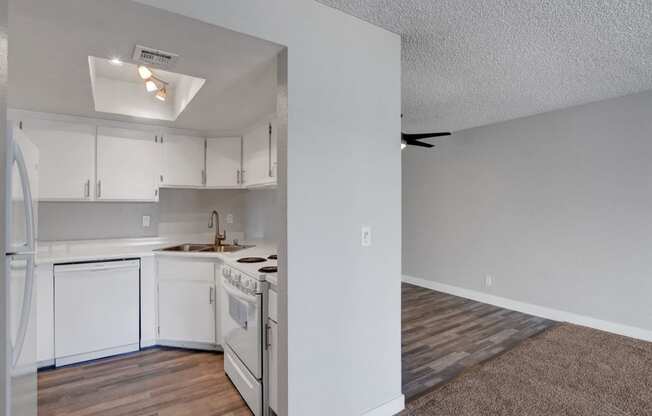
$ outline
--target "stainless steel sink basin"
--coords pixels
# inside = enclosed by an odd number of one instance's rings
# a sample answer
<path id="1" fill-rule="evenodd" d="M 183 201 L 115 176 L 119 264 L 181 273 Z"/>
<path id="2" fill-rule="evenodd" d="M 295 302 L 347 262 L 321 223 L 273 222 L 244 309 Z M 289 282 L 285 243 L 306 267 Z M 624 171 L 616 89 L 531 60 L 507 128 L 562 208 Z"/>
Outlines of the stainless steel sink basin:
<path id="1" fill-rule="evenodd" d="M 179 245 L 170 247 L 162 248 L 161 251 L 186 252 L 195 252 L 200 251 L 208 247 L 213 247 L 209 244 L 195 244 L 187 243 Z"/>
<path id="2" fill-rule="evenodd" d="M 250 246 L 244 245 L 230 245 L 226 244 L 228 245 L 218 245 L 220 246 L 210 245 L 210 246 L 200 250 L 202 252 L 235 252 L 246 248 L 250 248 L 254 246 L 248 245 Z"/>
<path id="3" fill-rule="evenodd" d="M 254 247 L 249 245 L 224 245 L 216 246 L 213 244 L 199 244 L 187 243 L 179 245 L 160 249 L 160 251 L 181 252 L 235 252 L 247 248 Z"/>

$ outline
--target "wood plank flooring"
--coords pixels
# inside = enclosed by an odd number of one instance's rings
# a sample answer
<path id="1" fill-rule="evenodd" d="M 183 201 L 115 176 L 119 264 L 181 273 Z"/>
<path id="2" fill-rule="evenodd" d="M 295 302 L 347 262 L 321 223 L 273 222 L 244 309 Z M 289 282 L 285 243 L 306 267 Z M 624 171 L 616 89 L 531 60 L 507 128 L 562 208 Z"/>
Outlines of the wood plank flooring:
<path id="1" fill-rule="evenodd" d="M 524 340 L 550 327 L 555 322 L 544 319 L 407 284 L 402 285 L 402 380 L 403 392 L 407 400 L 412 400 L 440 385 L 446 383 L 466 369 L 512 348 Z"/>
<path id="2" fill-rule="evenodd" d="M 248 416 L 252 414 L 235 388 L 225 374 L 222 354 L 187 351 L 161 348 L 148 350 L 124 356 L 38 373 L 38 416 L 139 416 Z"/>
<path id="3" fill-rule="evenodd" d="M 137 353 L 39 373 L 38 382 L 39 416 L 244 416 L 251 416 L 250 411 L 224 372 L 223 355 L 219 354 L 160 348 Z M 466 369 L 510 349 L 525 339 L 551 326 L 552 321 L 405 284 L 402 288 L 402 330 L 403 392 L 410 401 L 435 387 L 444 384 Z"/>

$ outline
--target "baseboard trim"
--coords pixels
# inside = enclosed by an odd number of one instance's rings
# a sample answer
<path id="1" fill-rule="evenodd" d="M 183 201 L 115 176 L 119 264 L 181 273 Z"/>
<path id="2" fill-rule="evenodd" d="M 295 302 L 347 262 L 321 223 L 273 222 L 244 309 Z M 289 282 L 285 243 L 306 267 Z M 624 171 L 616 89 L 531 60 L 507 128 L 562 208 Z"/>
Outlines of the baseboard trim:
<path id="1" fill-rule="evenodd" d="M 407 275 L 403 275 L 402 280 L 407 283 L 433 290 L 442 292 L 461 297 L 532 315 L 537 316 L 556 321 L 571 323 L 650 342 L 652 342 L 652 331 L 640 328 L 594 318 L 569 312 L 501 297 L 473 290 L 450 285 Z"/>
<path id="2" fill-rule="evenodd" d="M 393 416 L 397 414 L 405 408 L 405 397 L 401 394 L 400 396 L 380 406 L 366 412 L 361 416 Z"/>
<path id="3" fill-rule="evenodd" d="M 157 346 L 157 340 L 155 339 L 144 339 L 140 341 L 140 345 L 141 349 L 148 348 L 152 347 Z"/>

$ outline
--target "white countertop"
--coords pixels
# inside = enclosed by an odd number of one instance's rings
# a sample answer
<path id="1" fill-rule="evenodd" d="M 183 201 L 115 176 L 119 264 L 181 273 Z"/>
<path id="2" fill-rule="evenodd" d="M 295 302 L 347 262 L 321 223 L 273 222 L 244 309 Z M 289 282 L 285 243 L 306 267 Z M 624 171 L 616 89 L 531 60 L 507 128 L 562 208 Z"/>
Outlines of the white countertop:
<path id="1" fill-rule="evenodd" d="M 263 263 L 254 263 L 250 264 L 238 263 L 237 259 L 244 257 L 266 257 L 277 253 L 276 243 L 261 241 L 253 241 L 239 242 L 244 245 L 255 245 L 253 247 L 230 253 L 198 252 L 178 252 L 156 251 L 162 248 L 187 243 L 197 243 L 202 244 L 212 242 L 212 235 L 204 234 L 200 235 L 192 235 L 130 239 L 69 241 L 53 242 L 39 242 L 36 259 L 37 265 L 94 261 L 98 261 L 151 256 L 155 255 L 161 256 L 215 258 L 247 274 L 257 278 L 263 277 L 276 286 L 276 273 L 261 274 L 258 269 L 264 266 L 277 266 L 277 261 L 269 260 Z"/>

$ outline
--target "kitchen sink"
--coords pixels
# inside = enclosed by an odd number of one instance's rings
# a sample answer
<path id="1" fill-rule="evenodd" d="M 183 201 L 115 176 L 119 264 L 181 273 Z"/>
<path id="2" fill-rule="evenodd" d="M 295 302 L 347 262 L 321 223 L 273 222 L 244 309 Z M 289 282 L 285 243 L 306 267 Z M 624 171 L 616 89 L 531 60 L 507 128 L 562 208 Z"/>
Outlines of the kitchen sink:
<path id="1" fill-rule="evenodd" d="M 187 243 L 179 245 L 160 249 L 160 251 L 179 252 L 235 252 L 247 248 L 254 247 L 251 245 L 235 245 L 229 244 L 217 246 L 213 244 L 199 244 Z"/>
<path id="2" fill-rule="evenodd" d="M 224 245 L 217 246 L 211 245 L 198 251 L 202 252 L 235 252 L 244 249 L 254 247 L 253 245 L 233 245 L 228 244 Z"/>

